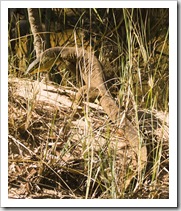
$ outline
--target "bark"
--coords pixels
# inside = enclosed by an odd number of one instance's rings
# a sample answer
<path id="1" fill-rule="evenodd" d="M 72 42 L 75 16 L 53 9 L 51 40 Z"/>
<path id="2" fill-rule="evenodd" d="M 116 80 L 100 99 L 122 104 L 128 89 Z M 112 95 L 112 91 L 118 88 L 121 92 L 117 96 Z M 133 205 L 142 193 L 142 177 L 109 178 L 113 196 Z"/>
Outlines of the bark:
<path id="1" fill-rule="evenodd" d="M 39 13 L 39 9 L 35 8 L 28 8 L 28 12 L 29 20 L 31 28 L 32 33 L 34 37 L 34 48 L 36 52 L 36 57 L 38 58 L 43 51 L 44 37 L 42 33 L 41 32 L 43 31 L 42 28 L 40 21 Z"/>

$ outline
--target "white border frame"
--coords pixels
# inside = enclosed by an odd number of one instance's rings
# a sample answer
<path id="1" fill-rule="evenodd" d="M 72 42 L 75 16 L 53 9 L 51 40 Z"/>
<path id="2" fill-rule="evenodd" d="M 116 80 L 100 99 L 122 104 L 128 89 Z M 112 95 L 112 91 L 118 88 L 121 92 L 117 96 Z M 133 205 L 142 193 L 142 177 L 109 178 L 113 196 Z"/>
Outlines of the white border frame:
<path id="1" fill-rule="evenodd" d="M 57 7 L 66 8 L 114 8 L 169 8 L 169 78 L 169 102 L 170 111 L 169 115 L 170 135 L 170 149 L 169 147 L 170 155 L 170 168 L 169 195 L 169 199 L 139 199 L 135 200 L 131 199 L 90 199 L 86 200 L 82 199 L 64 199 L 60 201 L 60 199 L 36 199 L 8 199 L 8 8 L 30 8 L 28 7 L 42 8 L 42 2 L 40 1 L 16 1 L 1 1 L 1 78 L 1 138 L 0 140 L 1 146 L 1 207 L 176 207 L 177 205 L 177 131 L 177 1 L 43 1 L 43 8 L 59 8 Z"/>

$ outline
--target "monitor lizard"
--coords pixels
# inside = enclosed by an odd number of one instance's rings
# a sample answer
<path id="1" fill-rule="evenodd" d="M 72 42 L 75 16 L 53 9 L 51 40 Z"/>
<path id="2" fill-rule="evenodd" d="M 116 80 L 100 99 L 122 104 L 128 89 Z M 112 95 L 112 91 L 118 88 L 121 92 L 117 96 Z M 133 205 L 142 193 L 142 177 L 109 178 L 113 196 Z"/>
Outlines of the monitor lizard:
<path id="1" fill-rule="evenodd" d="M 76 96 L 76 101 L 78 102 L 83 91 L 87 89 L 93 90 L 97 90 L 100 97 L 100 103 L 103 109 L 113 123 L 114 122 L 119 123 L 120 120 L 123 124 L 119 130 L 119 134 L 125 138 L 129 143 L 135 152 L 140 155 L 140 140 L 138 132 L 128 118 L 125 116 L 124 111 L 120 111 L 120 109 L 106 87 L 103 75 L 103 70 L 101 65 L 99 61 L 95 55 L 90 51 L 86 50 L 82 48 L 72 47 L 54 47 L 46 50 L 35 60 L 30 64 L 25 74 L 33 74 L 39 72 L 49 71 L 54 64 L 60 64 L 61 62 L 68 61 L 71 66 L 73 61 L 78 63 L 80 71 L 80 75 L 85 83 L 85 86 L 81 87 Z M 141 146 L 143 150 L 143 154 L 145 154 L 145 147 Z M 146 158 L 144 157 L 140 160 L 146 161 Z"/>

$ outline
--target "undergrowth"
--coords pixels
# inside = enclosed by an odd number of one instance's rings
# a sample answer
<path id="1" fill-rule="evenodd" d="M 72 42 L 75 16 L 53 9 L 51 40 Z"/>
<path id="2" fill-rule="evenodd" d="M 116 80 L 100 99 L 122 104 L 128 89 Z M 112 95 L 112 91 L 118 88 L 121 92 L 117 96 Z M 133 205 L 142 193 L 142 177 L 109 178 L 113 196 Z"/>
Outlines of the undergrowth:
<path id="1" fill-rule="evenodd" d="M 140 140 L 140 150 L 143 145 L 147 147 L 147 164 L 141 171 L 133 168 L 132 160 L 128 158 L 131 152 L 127 145 L 120 149 L 119 145 L 121 138 L 116 135 L 116 125 L 112 124 L 100 108 L 96 109 L 87 104 L 81 105 L 75 117 L 70 118 L 72 111 L 71 105 L 58 107 L 48 103 L 39 101 L 35 90 L 22 96 L 17 94 L 18 84 L 26 89 L 26 85 L 37 77 L 25 78 L 24 73 L 28 66 L 35 58 L 33 47 L 33 39 L 29 26 L 26 21 L 26 32 L 22 31 L 21 25 L 27 14 L 23 15 L 14 13 L 9 22 L 9 118 L 9 198 L 16 198 L 150 198 L 169 198 L 169 160 L 168 115 L 169 109 L 168 105 L 169 99 L 169 42 L 168 9 L 95 9 L 55 9 L 49 21 L 49 31 L 42 32 L 49 35 L 50 46 L 77 46 L 95 52 L 103 67 L 106 85 L 121 108 L 124 108 L 127 115 L 137 129 Z M 61 93 L 57 92 L 57 104 L 59 95 L 66 95 L 71 102 L 73 98 L 69 91 L 75 92 L 81 84 L 79 75 L 73 75 L 66 68 L 67 63 L 62 66 L 53 67 L 49 74 L 49 79 L 53 80 L 53 87 L 63 87 Z M 44 18 L 47 22 L 46 10 L 40 10 L 42 25 Z M 46 76 L 43 74 L 38 77 L 39 81 Z M 99 103 L 98 97 L 93 103 Z M 18 82 L 12 79 L 17 78 Z M 87 102 L 87 98 L 82 101 Z"/>

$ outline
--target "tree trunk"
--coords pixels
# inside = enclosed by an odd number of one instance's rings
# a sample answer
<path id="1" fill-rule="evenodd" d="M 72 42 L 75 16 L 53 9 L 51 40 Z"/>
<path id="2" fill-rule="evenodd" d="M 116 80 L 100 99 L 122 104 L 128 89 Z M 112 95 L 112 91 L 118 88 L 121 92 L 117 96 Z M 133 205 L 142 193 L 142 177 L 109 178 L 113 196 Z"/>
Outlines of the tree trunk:
<path id="1" fill-rule="evenodd" d="M 34 48 L 36 52 L 36 57 L 38 58 L 43 51 L 44 38 L 43 34 L 41 32 L 43 31 L 42 28 L 40 21 L 39 13 L 39 9 L 35 8 L 28 8 L 28 12 L 29 20 L 31 28 L 32 33 L 34 37 Z"/>

